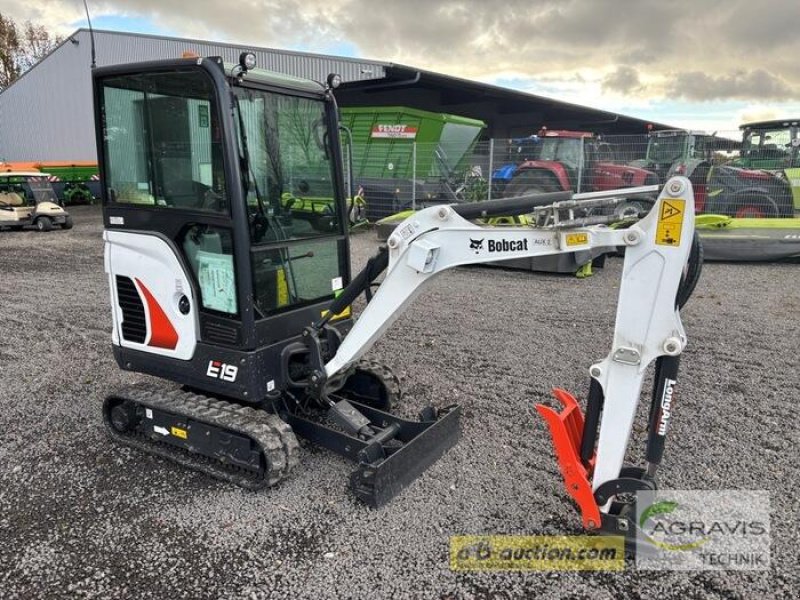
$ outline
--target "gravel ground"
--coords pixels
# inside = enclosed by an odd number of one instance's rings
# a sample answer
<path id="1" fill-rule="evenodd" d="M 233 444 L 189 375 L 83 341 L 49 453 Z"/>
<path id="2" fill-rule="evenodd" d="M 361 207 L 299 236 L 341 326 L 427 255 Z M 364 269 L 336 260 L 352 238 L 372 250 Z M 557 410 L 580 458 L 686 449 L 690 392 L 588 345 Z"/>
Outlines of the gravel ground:
<path id="1" fill-rule="evenodd" d="M 361 506 L 346 491 L 351 464 L 323 450 L 305 447 L 297 473 L 277 488 L 256 494 L 242 491 L 108 441 L 99 414 L 101 399 L 118 386 L 144 377 L 118 371 L 111 354 L 109 299 L 103 268 L 100 214 L 95 207 L 74 208 L 76 226 L 71 232 L 0 232 L 0 566 L 0 598 L 86 597 L 119 598 L 537 597 L 542 598 L 797 598 L 800 592 L 797 563 L 798 473 L 798 321 L 800 298 L 796 264 L 750 265 L 710 264 L 683 315 L 691 346 L 684 355 L 679 401 L 660 478 L 662 487 L 681 489 L 763 489 L 771 491 L 772 567 L 768 572 L 641 572 L 630 566 L 624 573 L 453 573 L 447 564 L 450 535 L 491 533 L 522 534 L 578 533 L 579 519 L 564 491 L 545 426 L 533 409 L 556 385 L 584 394 L 589 364 L 608 353 L 622 260 L 614 259 L 591 280 L 490 269 L 460 269 L 442 275 L 370 354 L 392 366 L 403 378 L 409 410 L 425 402 L 463 405 L 463 440 L 390 504 L 376 511 Z M 373 233 L 354 235 L 354 263 L 357 268 L 377 247 Z M 641 443 L 636 443 L 632 461 L 641 458 Z"/>

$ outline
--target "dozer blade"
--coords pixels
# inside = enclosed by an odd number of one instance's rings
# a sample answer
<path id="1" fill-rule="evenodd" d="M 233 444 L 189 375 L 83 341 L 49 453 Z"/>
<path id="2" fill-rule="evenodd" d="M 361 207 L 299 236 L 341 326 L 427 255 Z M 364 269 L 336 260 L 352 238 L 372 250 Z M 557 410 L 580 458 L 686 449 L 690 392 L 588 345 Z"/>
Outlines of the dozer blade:
<path id="1" fill-rule="evenodd" d="M 450 448 L 457 443 L 460 437 L 460 422 L 461 408 L 456 406 L 441 415 L 437 420 L 410 424 L 419 427 L 419 432 L 413 432 L 413 437 L 404 442 L 403 446 L 386 458 L 369 463 L 369 453 L 363 452 L 359 459 L 359 468 L 351 474 L 350 481 L 351 489 L 357 497 L 370 506 L 376 508 L 382 506 L 412 482 Z M 373 418 L 378 415 L 369 415 L 370 407 L 361 407 L 362 412 Z"/>
<path id="2" fill-rule="evenodd" d="M 406 420 L 357 402 L 350 401 L 353 407 L 368 418 L 377 433 L 372 439 L 364 439 L 338 431 L 296 415 L 289 416 L 288 420 L 296 434 L 358 462 L 358 468 L 350 475 L 350 486 L 355 496 L 371 507 L 376 508 L 385 504 L 412 482 L 460 439 L 460 407 L 454 406 L 436 411 L 432 408 L 424 410 L 420 421 Z"/>

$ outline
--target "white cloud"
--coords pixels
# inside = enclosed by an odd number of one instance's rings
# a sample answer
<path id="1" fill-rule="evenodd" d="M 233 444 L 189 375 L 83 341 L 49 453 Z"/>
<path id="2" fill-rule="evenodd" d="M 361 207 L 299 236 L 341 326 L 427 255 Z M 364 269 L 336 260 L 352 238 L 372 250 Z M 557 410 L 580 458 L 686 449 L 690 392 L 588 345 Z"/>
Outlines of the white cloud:
<path id="1" fill-rule="evenodd" d="M 262 46 L 323 51 L 342 44 L 354 47 L 361 56 L 395 62 L 489 82 L 512 82 L 515 87 L 572 102 L 613 110 L 634 109 L 639 113 L 676 100 L 705 106 L 698 119 L 722 110 L 721 103 L 733 100 L 777 111 L 800 94 L 800 36 L 795 32 L 800 18 L 800 3 L 795 0 L 772 0 L 767 7 L 749 0 L 730 0 L 707 9 L 693 0 L 475 0 L 405 0 L 401 2 L 377 2 L 373 0 L 247 0 L 233 4 L 215 0 L 108 0 L 90 5 L 93 15 L 126 15 L 148 19 L 157 27 L 187 36 Z M 67 34 L 71 24 L 85 17 L 79 0 L 47 0 L 37 3 L 20 0 L 3 0 L 2 12 L 19 20 L 32 19 Z"/>

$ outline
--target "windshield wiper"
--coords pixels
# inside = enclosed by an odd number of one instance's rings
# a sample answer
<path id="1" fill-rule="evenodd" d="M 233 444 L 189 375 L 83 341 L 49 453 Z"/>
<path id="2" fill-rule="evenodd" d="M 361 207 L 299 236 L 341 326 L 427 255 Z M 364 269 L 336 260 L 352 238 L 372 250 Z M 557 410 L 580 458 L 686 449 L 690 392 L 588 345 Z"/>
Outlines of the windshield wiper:
<path id="1" fill-rule="evenodd" d="M 258 184 L 258 179 L 253 170 L 246 130 L 239 99 L 237 95 L 233 94 L 235 108 L 240 133 L 241 145 L 241 153 L 239 157 L 241 175 L 244 188 L 245 202 L 248 195 L 251 178 L 259 213 L 253 217 L 251 223 L 258 227 L 257 220 L 263 228 L 258 237 L 258 242 L 265 236 L 268 229 L 272 229 L 276 240 L 284 240 L 289 238 L 278 217 L 265 208 L 265 201 Z"/>
<path id="2" fill-rule="evenodd" d="M 241 151 L 239 159 L 241 175 L 246 199 L 248 195 L 251 177 L 259 211 L 262 216 L 267 216 L 264 206 L 264 200 L 259 188 L 257 179 L 251 168 L 251 163 L 247 135 L 238 96 L 232 92 L 238 124 L 241 142 Z"/>

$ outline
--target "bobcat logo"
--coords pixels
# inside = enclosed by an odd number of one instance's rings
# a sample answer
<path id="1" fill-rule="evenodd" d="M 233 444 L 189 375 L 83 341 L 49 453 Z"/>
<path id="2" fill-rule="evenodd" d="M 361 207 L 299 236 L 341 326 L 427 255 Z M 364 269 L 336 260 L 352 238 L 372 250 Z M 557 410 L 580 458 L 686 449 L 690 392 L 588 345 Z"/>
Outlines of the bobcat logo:
<path id="1" fill-rule="evenodd" d="M 472 239 L 470 237 L 470 249 L 474 250 L 477 255 L 479 253 L 477 252 L 483 248 L 483 242 L 485 238 L 483 239 L 478 240 Z"/>

